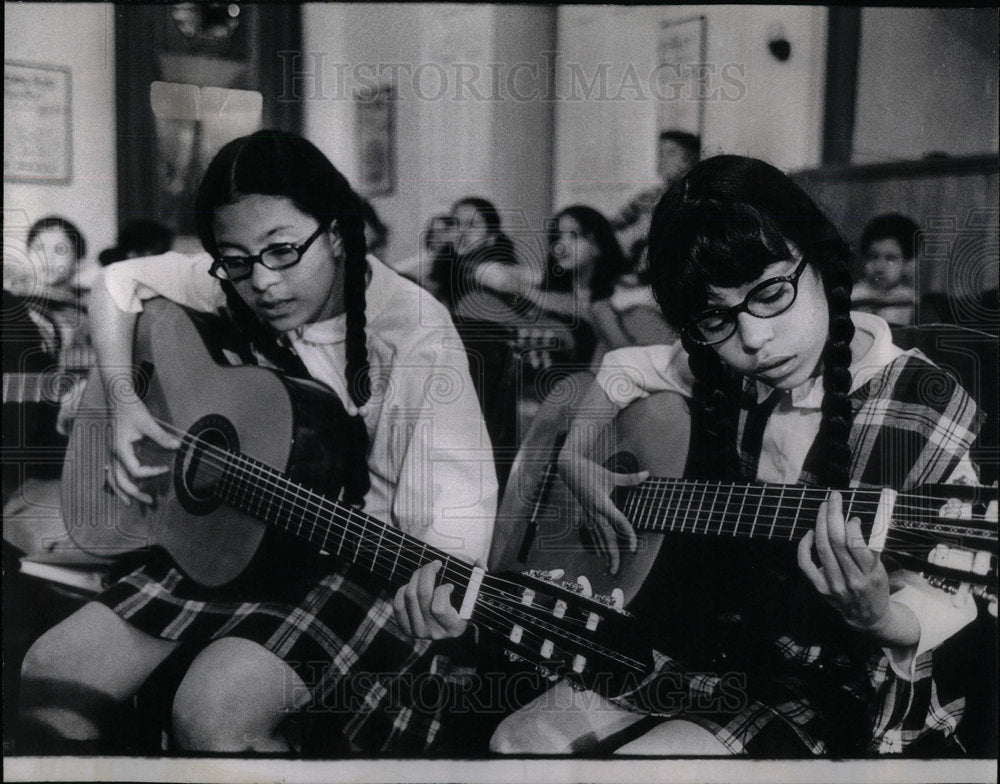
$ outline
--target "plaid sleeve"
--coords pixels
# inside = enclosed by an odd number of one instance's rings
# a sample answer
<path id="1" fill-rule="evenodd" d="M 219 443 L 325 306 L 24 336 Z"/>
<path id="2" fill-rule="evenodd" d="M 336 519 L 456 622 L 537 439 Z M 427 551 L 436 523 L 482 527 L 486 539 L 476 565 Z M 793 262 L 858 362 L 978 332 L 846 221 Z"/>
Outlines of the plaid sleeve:
<path id="1" fill-rule="evenodd" d="M 901 491 L 908 491 L 922 484 L 943 482 L 969 450 L 986 416 L 952 375 L 933 364 L 922 355 L 915 352 L 903 355 L 891 363 L 864 387 L 852 429 L 851 442 L 852 461 L 851 475 L 855 483 L 865 486 L 894 488 Z"/>
<path id="2" fill-rule="evenodd" d="M 986 416 L 950 373 L 934 365 L 919 352 L 908 352 L 889 364 L 859 392 L 851 437 L 852 457 L 851 475 L 855 484 L 909 491 L 923 484 L 947 481 L 971 447 Z M 967 713 L 968 701 L 983 689 L 984 668 L 978 662 L 977 646 L 969 636 L 975 621 L 939 645 L 916 655 L 910 680 L 897 675 L 885 653 L 873 660 L 868 674 L 876 693 L 871 750 L 883 754 L 904 753 L 908 755 L 964 753 L 960 728 Z M 979 608 L 980 621 L 986 610 Z"/>

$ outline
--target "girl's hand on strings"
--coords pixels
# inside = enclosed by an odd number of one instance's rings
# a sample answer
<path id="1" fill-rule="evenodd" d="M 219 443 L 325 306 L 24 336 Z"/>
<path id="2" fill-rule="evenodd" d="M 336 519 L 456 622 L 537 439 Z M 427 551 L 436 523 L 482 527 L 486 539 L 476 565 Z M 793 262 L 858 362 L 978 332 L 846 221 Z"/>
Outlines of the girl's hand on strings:
<path id="1" fill-rule="evenodd" d="M 625 540 L 630 552 L 634 552 L 637 545 L 636 534 L 628 519 L 614 504 L 611 494 L 616 487 L 636 485 L 646 480 L 649 475 L 646 471 L 635 473 L 614 473 L 566 446 L 560 453 L 557 466 L 560 476 L 584 511 L 598 550 L 608 561 L 610 573 L 617 574 L 620 563 L 619 537 Z"/>
<path id="2" fill-rule="evenodd" d="M 419 568 L 412 576 L 408 583 L 398 589 L 393 601 L 393 607 L 396 619 L 405 633 L 415 638 L 437 640 L 462 636 L 469 623 L 460 617 L 451 600 L 454 584 L 437 585 L 437 578 L 442 566 L 442 561 L 435 561 Z"/>
<path id="3" fill-rule="evenodd" d="M 143 504 L 152 505 L 154 498 L 140 488 L 139 482 L 171 471 L 171 465 L 142 465 L 136 453 L 136 444 L 146 437 L 164 449 L 175 450 L 181 445 L 180 440 L 169 433 L 155 421 L 144 404 L 137 400 L 116 402 L 114 406 L 113 439 L 109 444 L 105 469 L 106 479 L 113 492 L 127 504 L 133 499 Z"/>
<path id="4" fill-rule="evenodd" d="M 890 607 L 890 587 L 888 575 L 879 555 L 868 547 L 862 534 L 859 519 L 854 517 L 844 522 L 841 493 L 832 491 L 820 507 L 815 530 L 807 532 L 798 545 L 798 564 L 819 593 L 839 612 L 849 626 L 860 631 L 876 633 L 888 615 Z M 811 549 L 814 544 L 819 558 L 819 566 L 814 562 Z"/>

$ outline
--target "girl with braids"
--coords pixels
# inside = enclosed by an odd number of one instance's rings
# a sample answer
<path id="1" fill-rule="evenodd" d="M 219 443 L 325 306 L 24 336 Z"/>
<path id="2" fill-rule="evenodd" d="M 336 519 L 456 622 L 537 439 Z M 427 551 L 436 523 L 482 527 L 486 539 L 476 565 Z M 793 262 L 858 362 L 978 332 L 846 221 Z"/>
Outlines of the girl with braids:
<path id="1" fill-rule="evenodd" d="M 616 572 L 620 546 L 636 547 L 636 533 L 609 497 L 614 486 L 639 484 L 648 474 L 613 474 L 585 457 L 620 408 L 655 391 L 672 390 L 691 400 L 695 477 L 732 482 L 758 481 L 909 490 L 924 482 L 977 481 L 968 451 L 983 417 L 961 387 L 919 353 L 895 348 L 886 322 L 869 314 L 850 313 L 850 251 L 826 217 L 789 177 L 760 160 L 722 155 L 700 162 L 663 197 L 653 215 L 648 248 L 652 288 L 668 323 L 682 334 L 680 343 L 609 351 L 570 429 L 559 460 L 559 471 L 590 517 L 596 538 Z M 592 693 L 575 693 L 564 681 L 502 721 L 491 742 L 494 751 L 512 753 L 742 754 L 767 757 L 885 753 L 961 753 L 958 725 L 966 705 L 960 662 L 977 606 L 959 607 L 917 575 L 896 568 L 867 547 L 857 519 L 844 520 L 840 494 L 832 491 L 819 511 L 815 526 L 799 541 L 796 556 L 735 537 L 676 537 L 665 540 L 655 566 L 629 608 L 647 627 L 657 667 L 637 688 L 611 701 Z"/>
<path id="2" fill-rule="evenodd" d="M 366 253 L 361 200 L 318 148 L 299 136 L 263 130 L 225 145 L 207 168 L 195 205 L 199 236 L 207 253 L 191 257 L 174 253 L 122 262 L 107 268 L 92 298 L 98 360 L 108 391 L 118 368 L 130 367 L 132 338 L 143 299 L 159 295 L 202 312 L 223 311 L 248 339 L 256 362 L 328 384 L 344 406 L 329 413 L 342 419 L 347 469 L 343 489 L 344 500 L 428 543 L 468 560 L 483 559 L 490 540 L 497 490 L 491 449 L 460 341 L 442 305 Z M 406 680 L 426 671 L 434 652 L 427 640 L 415 640 L 393 610 L 394 596 L 364 572 L 271 534 L 255 561 L 235 582 L 218 589 L 203 588 L 184 576 L 166 553 L 154 549 L 136 569 L 37 641 L 25 659 L 22 716 L 38 737 L 39 750 L 108 749 L 105 720 L 181 645 L 194 655 L 173 699 L 172 733 L 178 747 L 191 750 L 279 752 L 290 749 L 285 719 L 301 709 L 328 714 L 336 731 L 323 750 L 418 752 L 431 746 L 439 724 L 434 709 L 409 702 Z M 113 397 L 115 436 L 107 462 L 107 483 L 127 503 L 154 504 L 141 482 L 171 469 L 139 464 L 134 443 L 145 438 L 173 450 L 179 442 L 157 424 L 143 404 L 117 390 Z M 451 392 L 435 393 L 444 382 Z"/>

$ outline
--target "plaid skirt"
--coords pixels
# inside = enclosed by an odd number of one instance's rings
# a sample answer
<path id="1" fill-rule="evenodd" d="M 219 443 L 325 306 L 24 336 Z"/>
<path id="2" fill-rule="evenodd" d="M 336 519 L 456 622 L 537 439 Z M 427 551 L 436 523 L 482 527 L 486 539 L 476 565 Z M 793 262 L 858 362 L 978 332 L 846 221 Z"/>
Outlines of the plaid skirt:
<path id="1" fill-rule="evenodd" d="M 755 666 L 747 667 L 739 654 L 722 651 L 709 667 L 697 671 L 658 651 L 653 651 L 654 669 L 636 688 L 612 701 L 620 707 L 647 714 L 648 719 L 628 730 L 628 737 L 618 738 L 618 747 L 665 719 L 690 721 L 708 730 L 734 754 L 760 758 L 790 758 L 820 755 L 853 756 L 865 753 L 865 741 L 870 732 L 871 688 L 866 671 L 841 652 L 830 657 L 818 646 L 801 645 L 785 635 L 768 642 L 767 665 L 760 656 Z"/>
<path id="2" fill-rule="evenodd" d="M 310 689 L 311 700 L 303 710 L 312 717 L 318 717 L 334 736 L 325 745 L 346 752 L 412 752 L 429 749 L 440 727 L 441 701 L 426 696 L 433 656 L 430 641 L 413 639 L 404 634 L 393 618 L 392 593 L 367 573 L 340 562 L 300 552 L 295 546 L 279 544 L 268 548 L 268 559 L 258 558 L 235 582 L 221 588 L 206 588 L 186 577 L 166 553 L 154 547 L 140 567 L 118 580 L 96 599 L 125 620 L 149 635 L 201 647 L 226 636 L 254 641 L 288 664 Z"/>

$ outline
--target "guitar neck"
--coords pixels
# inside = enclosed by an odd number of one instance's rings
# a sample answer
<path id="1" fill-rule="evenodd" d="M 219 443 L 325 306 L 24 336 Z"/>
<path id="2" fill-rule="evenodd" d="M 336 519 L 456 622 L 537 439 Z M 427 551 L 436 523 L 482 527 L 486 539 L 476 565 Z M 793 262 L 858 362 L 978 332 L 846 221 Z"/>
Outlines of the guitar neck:
<path id="1" fill-rule="evenodd" d="M 267 465 L 241 454 L 214 451 L 202 459 L 220 462 L 215 493 L 221 501 L 312 544 L 319 551 L 351 562 L 384 579 L 392 588 L 405 584 L 419 567 L 439 559 L 443 565 L 437 581 L 454 583 L 459 600 L 473 577 L 473 566 L 358 510 L 308 490 Z"/>
<path id="2" fill-rule="evenodd" d="M 26 373 L 16 372 L 3 374 L 2 395 L 2 403 L 37 403 L 44 402 L 58 404 L 70 393 L 82 377 L 78 374 L 67 371 L 49 372 L 40 373 Z"/>
<path id="3" fill-rule="evenodd" d="M 794 485 L 760 484 L 735 484 L 666 478 L 653 478 L 635 487 L 620 490 L 616 496 L 616 503 L 637 530 L 659 533 L 678 533 L 794 541 L 815 525 L 820 504 L 826 499 L 826 489 Z M 857 516 L 870 525 L 879 507 L 880 496 L 876 491 L 843 491 L 845 517 Z"/>

